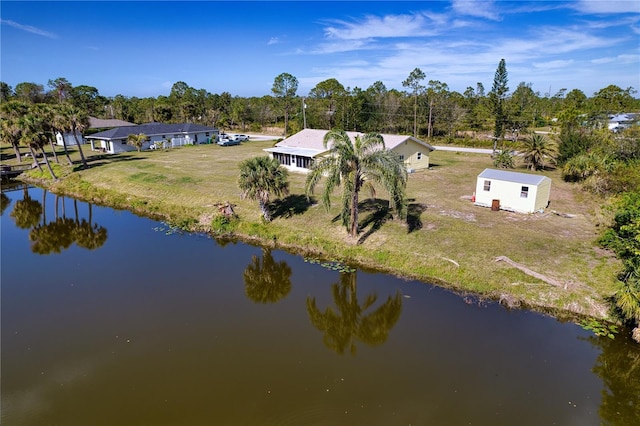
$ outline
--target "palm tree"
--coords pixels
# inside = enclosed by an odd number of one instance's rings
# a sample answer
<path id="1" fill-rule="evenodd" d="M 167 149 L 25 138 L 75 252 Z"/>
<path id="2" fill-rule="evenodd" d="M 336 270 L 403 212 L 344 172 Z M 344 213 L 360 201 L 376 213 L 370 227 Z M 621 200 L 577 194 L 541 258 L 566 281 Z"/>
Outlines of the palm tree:
<path id="1" fill-rule="evenodd" d="M 87 167 L 87 163 L 79 140 L 78 141 L 77 133 L 82 134 L 89 126 L 89 117 L 87 113 L 74 106 L 68 105 L 62 105 L 62 112 L 64 119 L 62 122 L 65 131 L 70 132 L 74 137 L 81 159 L 82 164 L 85 169 Z"/>
<path id="2" fill-rule="evenodd" d="M 62 137 L 63 148 L 69 165 L 72 165 L 73 163 L 68 152 L 66 141 L 64 137 L 64 133 L 66 132 L 67 124 L 67 118 L 64 110 L 64 106 L 52 106 L 53 114 L 51 123 L 54 133 L 59 133 Z"/>
<path id="3" fill-rule="evenodd" d="M 0 103 L 0 138 L 2 141 L 12 145 L 18 162 L 23 161 L 19 147 L 22 128 L 19 123 L 19 119 L 25 115 L 26 115 L 29 109 L 28 105 L 19 101 L 10 101 Z"/>
<path id="4" fill-rule="evenodd" d="M 279 197 L 288 194 L 288 172 L 277 160 L 268 156 L 261 156 L 248 159 L 240 163 L 240 175 L 237 183 L 242 191 L 242 197 L 257 200 L 264 220 L 268 222 L 272 219 L 269 210 L 269 195 L 273 194 Z"/>
<path id="5" fill-rule="evenodd" d="M 531 137 L 527 138 L 523 141 L 523 160 L 532 171 L 544 168 L 547 161 L 550 163 L 556 164 L 556 159 L 559 153 L 557 144 L 543 135 L 539 134 L 533 134 Z"/>
<path id="6" fill-rule="evenodd" d="M 60 164 L 59 163 L 54 143 L 55 135 L 55 129 L 53 125 L 55 114 L 55 112 L 51 105 L 45 104 L 34 104 L 34 113 L 42 119 L 43 129 L 50 146 L 56 163 Z"/>
<path id="7" fill-rule="evenodd" d="M 332 285 L 333 297 L 337 312 L 328 306 L 323 313 L 317 306 L 315 298 L 308 297 L 306 302 L 308 314 L 313 325 L 324 333 L 324 344 L 339 354 L 344 354 L 347 348 L 352 355 L 356 353 L 355 341 L 358 340 L 372 346 L 381 344 L 385 342 L 390 331 L 399 319 L 402 308 L 402 297 L 399 290 L 394 297 L 389 296 L 385 302 L 372 312 L 365 314 L 365 312 L 376 303 L 378 297 L 374 294 L 368 296 L 361 305 L 357 300 L 357 272 L 342 272 L 340 276 L 340 281 Z"/>
<path id="8" fill-rule="evenodd" d="M 19 123 L 22 129 L 20 138 L 20 142 L 27 145 L 34 159 L 39 170 L 42 171 L 40 164 L 36 156 L 35 148 L 40 150 L 44 159 L 51 176 L 54 180 L 58 180 L 51 166 L 44 148 L 47 142 L 46 131 L 47 124 L 46 126 L 43 116 L 39 115 L 35 111 L 28 113 L 19 119 Z"/>
<path id="9" fill-rule="evenodd" d="M 141 134 L 129 134 L 127 138 L 127 143 L 132 146 L 136 148 L 138 152 L 140 152 L 143 145 L 146 141 L 148 137 L 143 133 L 139 133 Z"/>
<path id="10" fill-rule="evenodd" d="M 406 213 L 405 196 L 405 190 L 407 179 L 407 171 L 400 157 L 392 151 L 385 149 L 384 140 L 380 134 L 372 133 L 356 136 L 353 143 L 345 131 L 333 130 L 326 134 L 323 143 L 325 148 L 332 143 L 328 154 L 313 165 L 311 171 L 306 180 L 306 192 L 308 197 L 322 178 L 326 176 L 326 182 L 322 200 L 324 205 L 328 210 L 330 206 L 330 195 L 337 186 L 343 185 L 341 218 L 344 225 L 352 237 L 356 237 L 358 232 L 358 206 L 360 190 L 366 187 L 370 190 L 371 196 L 375 196 L 374 182 L 381 184 L 391 196 L 390 204 L 400 217 L 404 217 Z"/>
<path id="11" fill-rule="evenodd" d="M 292 285 L 290 279 L 292 271 L 288 264 L 284 261 L 276 262 L 268 248 L 263 248 L 263 253 L 261 258 L 257 255 L 252 256 L 252 263 L 248 265 L 243 274 L 245 285 L 245 292 L 248 298 L 257 303 L 273 303 L 277 302 L 285 297 L 290 293 Z"/>

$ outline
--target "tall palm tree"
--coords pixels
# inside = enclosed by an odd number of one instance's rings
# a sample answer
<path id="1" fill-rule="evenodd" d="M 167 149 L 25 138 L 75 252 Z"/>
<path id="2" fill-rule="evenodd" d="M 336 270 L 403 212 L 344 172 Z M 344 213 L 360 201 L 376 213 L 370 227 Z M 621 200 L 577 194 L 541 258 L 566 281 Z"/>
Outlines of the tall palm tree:
<path id="1" fill-rule="evenodd" d="M 59 133 L 62 137 L 63 148 L 69 165 L 73 164 L 68 151 L 66 141 L 64 137 L 67 127 L 67 118 L 64 110 L 64 106 L 59 106 L 57 105 L 52 107 L 53 114 L 51 123 L 54 133 Z"/>
<path id="2" fill-rule="evenodd" d="M 523 160 L 532 171 L 544 168 L 547 162 L 550 163 L 556 164 L 556 159 L 559 153 L 557 144 L 552 140 L 541 134 L 533 134 L 531 137 L 527 138 L 523 141 Z"/>
<path id="3" fill-rule="evenodd" d="M 407 171 L 400 157 L 392 151 L 385 149 L 384 140 L 380 134 L 372 133 L 356 136 L 353 142 L 345 132 L 340 130 L 332 130 L 326 134 L 323 142 L 325 149 L 331 144 L 328 155 L 316 162 L 306 180 L 306 191 L 307 195 L 311 194 L 322 178 L 326 176 L 326 181 L 322 201 L 326 208 L 330 208 L 330 197 L 335 188 L 343 184 L 341 218 L 343 224 L 352 237 L 356 237 L 358 233 L 358 212 L 359 192 L 366 187 L 370 190 L 371 196 L 375 196 L 374 182 L 381 184 L 391 197 L 390 204 L 400 217 L 404 217 L 406 213 L 405 190 L 407 179 Z"/>
<path id="4" fill-rule="evenodd" d="M 54 143 L 55 135 L 55 129 L 53 125 L 55 113 L 51 105 L 39 103 L 34 105 L 33 109 L 34 113 L 42 119 L 43 128 L 46 138 L 49 143 L 55 162 L 59 164 L 57 154 Z"/>
<path id="5" fill-rule="evenodd" d="M 63 122 L 65 130 L 73 135 L 80 155 L 83 167 L 86 168 L 87 164 L 80 142 L 77 136 L 78 133 L 82 134 L 89 126 L 89 117 L 86 112 L 72 105 L 63 105 L 62 110 L 64 118 L 65 118 Z"/>
<path id="6" fill-rule="evenodd" d="M 19 119 L 25 115 L 26 115 L 29 109 L 28 105 L 24 102 L 12 100 L 13 101 L 4 102 L 0 103 L 0 138 L 2 141 L 12 145 L 18 162 L 23 161 L 19 147 L 22 128 L 19 123 Z"/>
<path id="7" fill-rule="evenodd" d="M 28 113 L 19 119 L 19 123 L 22 129 L 20 139 L 21 143 L 27 145 L 32 155 L 39 170 L 42 171 L 42 169 L 36 155 L 34 149 L 39 149 L 42 153 L 43 158 L 52 178 L 57 181 L 57 178 L 51 166 L 44 148 L 47 142 L 46 129 L 46 125 L 43 117 L 39 115 L 35 111 Z"/>
<path id="8" fill-rule="evenodd" d="M 270 194 L 277 196 L 287 195 L 289 191 L 288 186 L 288 172 L 277 160 L 268 156 L 261 156 L 247 159 L 240 163 L 240 175 L 237 183 L 242 191 L 242 197 L 258 201 L 263 218 L 267 222 L 271 220 L 271 215 L 269 209 L 269 200 Z"/>
<path id="9" fill-rule="evenodd" d="M 356 353 L 355 341 L 358 340 L 372 346 L 381 344 L 385 342 L 390 331 L 399 319 L 402 308 L 402 297 L 399 290 L 394 297 L 389 296 L 386 301 L 372 312 L 364 313 L 377 302 L 376 294 L 369 295 L 361 305 L 357 298 L 357 272 L 342 272 L 340 276 L 340 281 L 332 285 L 333 298 L 337 311 L 328 306 L 323 313 L 317 306 L 315 298 L 310 297 L 306 299 L 307 311 L 311 321 L 314 326 L 324 333 L 324 344 L 339 354 L 344 354 L 347 348 L 352 355 Z"/>

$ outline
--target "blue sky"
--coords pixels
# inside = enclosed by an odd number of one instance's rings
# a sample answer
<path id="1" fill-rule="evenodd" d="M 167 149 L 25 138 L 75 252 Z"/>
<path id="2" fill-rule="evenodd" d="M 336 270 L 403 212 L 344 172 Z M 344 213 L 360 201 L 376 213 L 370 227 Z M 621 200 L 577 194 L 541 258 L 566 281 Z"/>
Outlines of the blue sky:
<path id="1" fill-rule="evenodd" d="M 426 73 L 426 80 L 440 80 L 459 93 L 481 81 L 488 93 L 500 58 L 505 58 L 511 91 L 521 82 L 530 83 L 535 91 L 554 94 L 562 88 L 583 90 L 587 96 L 611 84 L 640 90 L 640 0 L 582 1 L 342 1 L 196 1 L 30 2 L 0 2 L 1 32 L 0 79 L 13 87 L 20 82 L 33 82 L 47 86 L 47 80 L 65 76 L 74 86 L 85 84 L 96 87 L 103 96 L 121 95 L 142 97 L 168 95 L 174 82 L 183 81 L 194 88 L 216 93 L 228 92 L 235 96 L 261 96 L 270 94 L 275 76 L 287 71 L 299 80 L 298 94 L 304 96 L 319 82 L 334 77 L 346 87 L 365 89 L 378 80 L 389 89 L 404 90 L 402 82 L 416 66 Z"/>

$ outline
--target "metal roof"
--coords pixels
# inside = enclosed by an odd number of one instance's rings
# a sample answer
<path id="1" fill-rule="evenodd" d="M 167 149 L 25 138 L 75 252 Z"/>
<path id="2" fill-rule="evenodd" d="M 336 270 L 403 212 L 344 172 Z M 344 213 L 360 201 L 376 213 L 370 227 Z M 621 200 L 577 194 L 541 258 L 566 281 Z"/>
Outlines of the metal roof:
<path id="1" fill-rule="evenodd" d="M 532 185 L 538 185 L 547 180 L 551 181 L 549 178 L 544 176 L 525 173 L 515 172 L 502 170 L 490 169 L 486 168 L 483 172 L 478 175 L 478 178 L 490 179 Z"/>
<path id="2" fill-rule="evenodd" d="M 87 139 L 122 139 L 126 138 L 131 134 L 138 134 L 142 133 L 148 136 L 164 135 L 183 134 L 202 132 L 214 132 L 219 130 L 215 128 L 191 123 L 163 124 L 165 123 L 146 123 L 146 124 L 118 127 L 86 136 Z"/>

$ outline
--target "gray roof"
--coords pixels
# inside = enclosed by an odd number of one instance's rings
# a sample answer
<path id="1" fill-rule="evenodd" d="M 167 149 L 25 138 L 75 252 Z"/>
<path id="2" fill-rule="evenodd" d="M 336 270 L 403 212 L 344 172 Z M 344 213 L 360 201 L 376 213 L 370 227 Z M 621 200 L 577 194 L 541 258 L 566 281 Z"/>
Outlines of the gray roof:
<path id="1" fill-rule="evenodd" d="M 218 130 L 217 128 L 204 126 L 191 123 L 165 124 L 161 123 L 146 123 L 146 124 L 118 127 L 93 134 L 86 136 L 89 139 L 122 139 L 126 138 L 131 134 L 138 134 L 143 133 L 147 136 L 165 135 L 170 136 L 177 134 L 191 134 L 201 132 L 214 132 Z"/>
<path id="2" fill-rule="evenodd" d="M 89 127 L 97 129 L 102 128 L 109 128 L 127 126 L 135 126 L 135 123 L 128 122 L 123 120 L 115 119 L 101 119 L 93 117 L 89 117 L 90 125 Z"/>
<path id="3" fill-rule="evenodd" d="M 490 169 L 486 168 L 483 172 L 478 175 L 478 178 L 491 179 L 531 185 L 538 185 L 547 180 L 551 181 L 549 178 L 544 176 L 525 173 L 515 172 L 502 170 Z"/>

